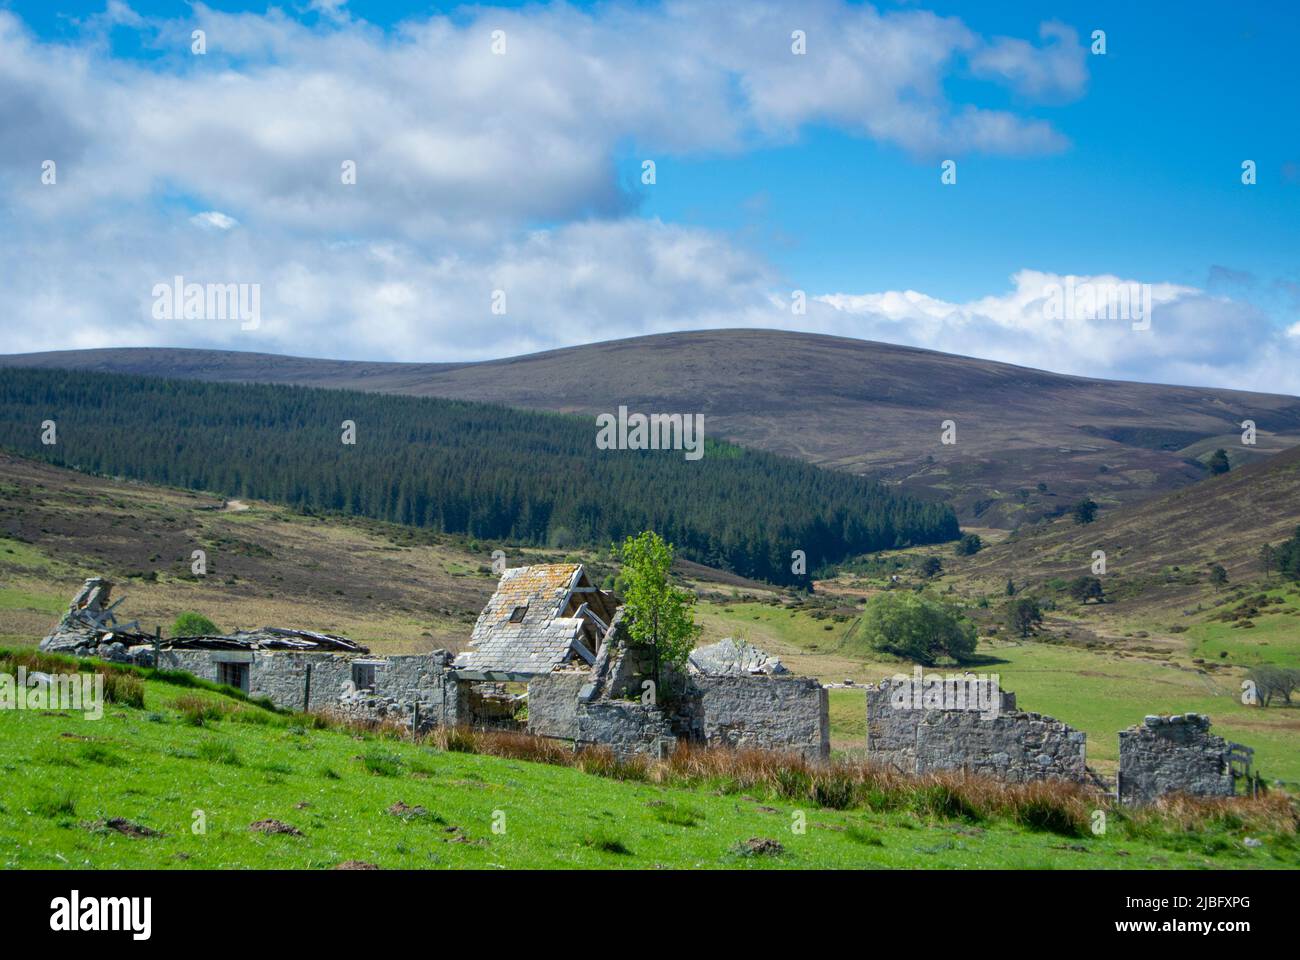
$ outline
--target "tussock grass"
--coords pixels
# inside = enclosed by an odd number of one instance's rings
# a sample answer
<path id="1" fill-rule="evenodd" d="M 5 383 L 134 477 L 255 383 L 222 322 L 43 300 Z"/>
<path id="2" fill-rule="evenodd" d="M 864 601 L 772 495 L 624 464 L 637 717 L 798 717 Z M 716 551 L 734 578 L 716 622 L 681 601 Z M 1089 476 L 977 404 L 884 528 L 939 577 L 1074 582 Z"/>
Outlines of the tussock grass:
<path id="1" fill-rule="evenodd" d="M 75 796 L 69 790 L 58 790 L 35 798 L 32 803 L 32 812 L 47 819 L 55 819 L 75 816 L 77 803 Z"/>
<path id="2" fill-rule="evenodd" d="M 725 794 L 756 794 L 825 809 L 910 813 L 921 821 L 1010 822 L 1032 830 L 1078 838 L 1089 834 L 1092 811 L 1101 810 L 1128 835 L 1153 838 L 1179 832 L 1253 832 L 1294 839 L 1300 829 L 1300 807 L 1282 795 L 1213 799 L 1175 797 L 1141 810 L 1120 809 L 1111 798 L 1083 785 L 1054 781 L 1011 785 L 965 772 L 945 772 L 919 776 L 904 775 L 870 763 L 848 762 L 816 763 L 796 754 L 746 749 L 716 748 L 682 744 L 664 761 L 643 757 L 619 758 L 606 746 L 575 748 L 565 743 L 520 732 L 439 727 L 421 739 L 432 748 L 564 766 L 616 780 L 702 788 Z M 367 732 L 378 737 L 409 738 L 404 728 L 366 725 Z M 661 808 L 654 815 L 663 822 L 678 823 L 673 813 Z"/>
<path id="3" fill-rule="evenodd" d="M 217 739 L 202 741 L 197 750 L 198 758 L 208 762 L 224 764 L 230 766 L 241 766 L 242 763 L 234 747 L 227 742 Z"/>
<path id="4" fill-rule="evenodd" d="M 581 842 L 585 846 L 608 853 L 619 855 L 630 855 L 631 851 L 620 838 L 604 830 L 598 830 L 582 838 Z"/>
<path id="5" fill-rule="evenodd" d="M 221 719 L 224 711 L 221 705 L 211 700 L 193 695 L 183 695 L 173 702 L 172 706 L 181 713 L 185 722 L 193 726 L 203 727 L 208 721 L 216 721 Z"/>

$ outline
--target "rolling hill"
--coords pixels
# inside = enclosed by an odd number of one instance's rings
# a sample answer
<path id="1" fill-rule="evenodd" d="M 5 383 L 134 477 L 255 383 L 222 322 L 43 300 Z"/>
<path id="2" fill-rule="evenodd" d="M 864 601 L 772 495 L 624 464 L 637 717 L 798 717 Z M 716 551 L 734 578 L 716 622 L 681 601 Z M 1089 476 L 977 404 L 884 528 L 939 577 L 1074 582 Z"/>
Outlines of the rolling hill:
<path id="1" fill-rule="evenodd" d="M 960 563 L 963 572 L 995 578 L 1022 578 L 1027 580 L 1088 574 L 1094 549 L 1107 552 L 1107 576 L 1122 580 L 1161 578 L 1178 573 L 1199 576 L 1203 582 L 1207 567 L 1214 562 L 1225 567 L 1231 582 L 1262 577 L 1258 554 L 1263 543 L 1275 545 L 1291 536 L 1300 522 L 1300 452 L 1300 447 L 1139 504 L 1100 513 L 1092 524 L 1080 525 L 1067 518 L 1022 531 Z"/>
<path id="2" fill-rule="evenodd" d="M 963 521 L 1004 528 L 1060 512 L 1087 493 L 1105 505 L 1136 501 L 1204 479 L 1201 461 L 1221 445 L 1239 465 L 1300 443 L 1300 399 L 1285 395 L 1081 378 L 878 342 L 779 331 L 723 330 L 667 334 L 599 343 L 480 363 L 387 363 L 314 359 L 239 352 L 153 348 L 67 351 L 0 356 L 0 365 L 72 369 L 217 381 L 277 383 L 485 401 L 513 406 L 590 415 L 615 411 L 620 404 L 644 412 L 703 412 L 709 435 L 900 484 L 910 492 L 951 501 Z M 1240 422 L 1255 420 L 1260 436 L 1254 448 L 1240 444 Z M 950 419 L 957 423 L 957 444 L 940 444 L 941 422 Z"/>

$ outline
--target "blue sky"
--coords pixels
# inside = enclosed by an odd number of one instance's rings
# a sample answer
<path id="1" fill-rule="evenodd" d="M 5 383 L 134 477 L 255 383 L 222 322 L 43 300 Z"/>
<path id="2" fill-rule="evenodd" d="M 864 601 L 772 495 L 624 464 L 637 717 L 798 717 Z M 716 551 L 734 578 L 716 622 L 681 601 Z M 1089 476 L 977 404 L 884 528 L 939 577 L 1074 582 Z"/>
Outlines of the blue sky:
<path id="1" fill-rule="evenodd" d="M 61 310 L 14 348 L 169 343 L 366 357 L 471 358 L 675 328 L 765 325 L 895 340 L 1078 373 L 1299 391 L 1300 321 L 1300 14 L 1287 3 L 1008 3 L 755 4 L 757 27 L 734 29 L 724 5 L 595 4 L 462 6 L 407 3 L 249 4 L 1 2 L 23 55 L 7 80 L 19 98 L 48 70 L 41 110 L 5 119 L 10 137 L 33 117 L 68 116 L 36 140 L 47 153 L 68 136 L 82 156 L 116 166 L 106 183 L 49 199 L 0 164 L 0 218 L 56 255 L 95 260 L 87 238 L 117 237 L 160 276 L 206 269 L 265 284 L 271 315 L 257 342 L 213 326 L 159 328 L 144 316 L 104 334 L 101 311 L 148 312 L 147 271 L 79 302 L 77 289 L 10 291 Z M 1158 322 L 1147 340 L 1084 318 L 1086 330 L 1044 327 L 1036 291 L 1068 275 L 1153 285 Z M 344 195 L 294 181 L 357 151 L 364 189 Z M 485 336 L 476 315 L 480 291 L 503 287 L 518 305 Z M 466 55 L 499 26 L 512 38 L 509 77 L 495 77 L 496 61 Z M 120 132 L 143 129 L 158 139 L 149 151 L 109 145 L 112 118 Z M 171 97 L 179 105 L 174 138 L 154 122 Z M 779 308 L 796 288 L 816 304 L 804 315 Z M 206 28 L 210 53 L 190 56 L 188 29 Z M 808 54 L 791 58 L 789 28 L 806 28 Z M 97 116 L 78 116 L 77 97 L 104 97 Z M 319 109 L 318 123 L 282 135 L 286 114 L 298 121 Z M 957 161 L 957 185 L 940 184 L 939 163 Z M 1106 31 L 1106 54 L 1087 52 L 1093 29 Z M 1242 161 L 1256 161 L 1258 183 L 1241 184 Z M 655 184 L 639 183 L 644 159 L 657 163 Z M 342 277 L 340 249 L 365 266 Z M 53 74 L 83 72 L 84 92 Z"/>

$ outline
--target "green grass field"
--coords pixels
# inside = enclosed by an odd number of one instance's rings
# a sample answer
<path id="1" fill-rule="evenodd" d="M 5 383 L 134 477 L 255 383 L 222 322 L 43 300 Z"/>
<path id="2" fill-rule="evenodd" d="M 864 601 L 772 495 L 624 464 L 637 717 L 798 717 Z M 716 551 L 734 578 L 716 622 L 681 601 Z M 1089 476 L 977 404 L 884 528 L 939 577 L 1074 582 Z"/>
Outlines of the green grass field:
<path id="1" fill-rule="evenodd" d="M 891 867 L 1073 868 L 1296 867 L 1300 854 L 1294 835 L 1267 837 L 1264 847 L 1247 848 L 1239 828 L 1221 827 L 1195 833 L 1112 830 L 1103 836 L 1063 836 L 1002 822 L 938 819 L 909 812 L 833 811 L 747 793 L 624 782 L 563 767 L 441 750 L 404 741 L 308 727 L 300 719 L 202 690 L 147 680 L 143 709 L 111 704 L 101 721 L 61 712 L 0 711 L 0 772 L 0 860 L 5 868 L 329 868 L 349 860 L 405 868 L 812 868 Z M 181 696 L 210 702 L 221 717 L 195 727 L 176 704 Z M 268 818 L 290 826 L 302 835 L 264 834 L 249 827 Z M 780 853 L 748 854 L 748 840 L 777 840 Z M 132 837 L 109 825 L 120 818 L 157 835 Z M 793 831 L 796 810 L 806 816 L 806 832 Z"/>

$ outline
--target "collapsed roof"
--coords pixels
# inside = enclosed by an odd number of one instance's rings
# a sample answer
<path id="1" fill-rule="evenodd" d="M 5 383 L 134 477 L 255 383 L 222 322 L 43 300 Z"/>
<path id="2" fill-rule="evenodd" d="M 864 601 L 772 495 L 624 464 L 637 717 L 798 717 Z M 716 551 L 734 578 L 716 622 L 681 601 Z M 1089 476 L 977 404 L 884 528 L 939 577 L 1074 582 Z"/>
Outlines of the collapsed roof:
<path id="1" fill-rule="evenodd" d="M 172 650 L 198 649 L 221 650 L 273 650 L 311 652 L 332 652 L 366 654 L 370 652 L 368 648 L 346 637 L 315 632 L 307 630 L 265 627 L 255 631 L 240 631 L 227 635 L 176 637 L 162 641 L 161 648 Z"/>
<path id="2" fill-rule="evenodd" d="M 475 624 L 469 644 L 471 648 L 458 656 L 453 667 L 463 676 L 490 679 L 527 677 L 550 672 L 577 660 L 586 665 L 593 663 L 618 605 L 615 597 L 593 586 L 582 563 L 543 564 L 507 569 Z"/>
<path id="3" fill-rule="evenodd" d="M 744 639 L 726 638 L 714 644 L 698 647 L 690 653 L 688 661 L 689 668 L 702 674 L 724 676 L 753 675 L 778 675 L 790 672 L 778 658 L 756 647 Z"/>

